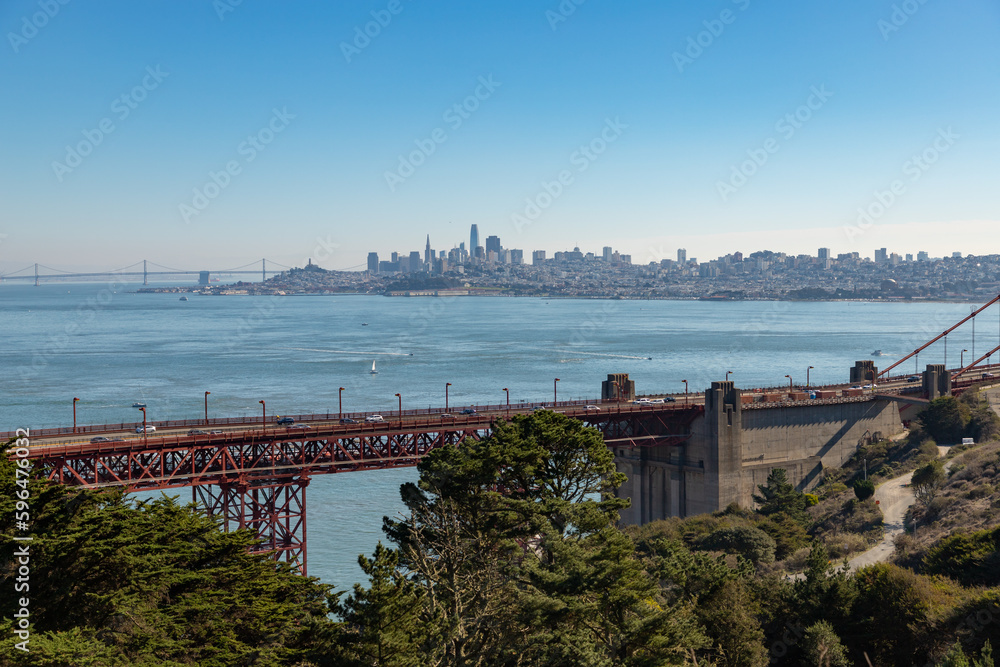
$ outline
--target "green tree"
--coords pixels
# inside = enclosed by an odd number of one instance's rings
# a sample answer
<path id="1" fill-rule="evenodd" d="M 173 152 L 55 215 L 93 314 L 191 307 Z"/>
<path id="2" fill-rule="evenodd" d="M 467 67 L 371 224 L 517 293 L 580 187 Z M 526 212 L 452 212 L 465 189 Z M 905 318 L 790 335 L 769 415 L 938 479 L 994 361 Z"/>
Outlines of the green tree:
<path id="1" fill-rule="evenodd" d="M 911 486 L 917 498 L 926 504 L 930 502 L 935 496 L 938 490 L 947 478 L 943 465 L 940 460 L 935 460 L 914 471 L 911 480 Z"/>
<path id="2" fill-rule="evenodd" d="M 856 497 L 861 501 L 866 500 L 874 495 L 875 491 L 875 486 L 874 481 L 867 479 L 859 479 L 854 482 L 853 487 Z"/>
<path id="3" fill-rule="evenodd" d="M 969 418 L 969 407 L 951 396 L 945 396 L 934 400 L 919 414 L 918 420 L 924 430 L 938 443 L 959 443 L 964 434 Z"/>
<path id="4" fill-rule="evenodd" d="M 758 528 L 751 526 L 727 526 L 719 529 L 710 534 L 701 544 L 702 548 L 739 554 L 745 557 L 753 563 L 770 563 L 774 561 L 775 557 L 776 542 L 772 537 Z"/>
<path id="5" fill-rule="evenodd" d="M 435 638 L 433 619 L 421 618 L 422 601 L 414 585 L 404 577 L 398 568 L 398 554 L 379 543 L 371 559 L 359 555 L 359 565 L 371 582 L 368 588 L 355 583 L 352 594 L 345 600 L 334 603 L 333 610 L 343 620 L 345 630 L 339 641 L 344 650 L 343 665 L 359 666 L 376 665 L 383 667 L 416 667 L 422 664 L 423 645 Z"/>
<path id="6" fill-rule="evenodd" d="M 973 661 L 973 667 L 994 667 L 994 662 L 992 648 L 990 640 L 987 639 L 982 648 L 979 659 Z"/>
<path id="7" fill-rule="evenodd" d="M 806 628 L 801 644 L 803 656 L 803 664 L 809 667 L 850 667 L 851 664 L 847 656 L 847 651 L 833 627 L 828 621 L 819 621 Z"/>
<path id="8" fill-rule="evenodd" d="M 956 641 L 950 648 L 942 660 L 937 667 L 972 667 L 963 650 L 960 642 Z"/>
<path id="9" fill-rule="evenodd" d="M 222 532 L 217 521 L 170 498 L 135 503 L 119 491 L 80 491 L 41 481 L 32 481 L 29 503 L 34 540 L 31 544 L 31 652 L 25 661 L 9 640 L 0 649 L 0 661 L 39 665 L 165 665 L 196 664 L 210 667 L 243 664 L 295 665 L 307 662 L 326 666 L 339 653 L 336 647 L 337 625 L 327 617 L 329 588 L 273 562 L 270 556 L 247 551 L 257 538 L 248 531 Z M 0 455 L 0 581 L 3 591 L 14 591 L 14 549 L 24 543 L 14 542 L 14 471 L 6 455 Z M 0 617 L 13 618 L 16 595 L 0 595 Z"/>
<path id="10" fill-rule="evenodd" d="M 763 516 L 784 515 L 803 525 L 810 523 L 810 518 L 806 510 L 808 502 L 804 494 L 798 491 L 788 482 L 786 469 L 776 468 L 770 471 L 765 485 L 757 485 L 761 495 L 754 495 L 753 499 L 759 506 L 757 510 Z"/>

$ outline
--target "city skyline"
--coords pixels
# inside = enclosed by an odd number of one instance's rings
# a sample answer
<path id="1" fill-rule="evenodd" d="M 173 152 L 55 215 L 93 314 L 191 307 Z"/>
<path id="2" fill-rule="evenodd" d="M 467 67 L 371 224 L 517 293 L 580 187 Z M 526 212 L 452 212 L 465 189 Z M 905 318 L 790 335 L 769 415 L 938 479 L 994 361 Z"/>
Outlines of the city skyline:
<path id="1" fill-rule="evenodd" d="M 494 7 L 397 2 L 298 4 L 216 2 L 174 5 L 169 12 L 114 1 L 97 6 L 56 3 L 48 13 L 36 0 L 13 0 L 0 7 L 5 43 L 0 83 L 20 96 L 1 110 L 6 193 L 0 227 L 0 271 L 13 271 L 34 260 L 73 270 L 126 264 L 155 250 L 163 264 L 239 264 L 264 255 L 289 266 L 312 261 L 331 270 L 362 266 L 374 238 L 403 238 L 416 228 L 440 240 L 464 239 L 471 223 L 519 249 L 601 248 L 609 243 L 638 261 L 662 248 L 686 247 L 694 257 L 768 246 L 799 254 L 823 245 L 841 253 L 894 245 L 904 254 L 947 244 L 964 252 L 1000 252 L 999 215 L 991 184 L 1000 137 L 992 110 L 1000 99 L 1000 8 L 986 0 L 969 0 L 959 12 L 947 5 L 916 3 L 914 12 L 899 14 L 892 0 L 778 7 L 741 0 L 714 3 L 505 3 Z"/>

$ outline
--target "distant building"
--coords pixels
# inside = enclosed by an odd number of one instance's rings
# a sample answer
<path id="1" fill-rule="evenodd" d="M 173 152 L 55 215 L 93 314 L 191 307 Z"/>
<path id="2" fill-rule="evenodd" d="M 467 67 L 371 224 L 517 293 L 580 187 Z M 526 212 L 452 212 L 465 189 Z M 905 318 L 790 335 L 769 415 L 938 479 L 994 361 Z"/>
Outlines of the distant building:
<path id="1" fill-rule="evenodd" d="M 925 251 L 919 251 L 917 257 L 917 261 L 924 262 L 929 261 L 929 254 Z"/>
<path id="2" fill-rule="evenodd" d="M 419 251 L 412 251 L 409 256 L 409 271 L 413 273 L 420 272 L 423 270 L 422 264 Z"/>
<path id="3" fill-rule="evenodd" d="M 424 256 L 424 262 L 430 271 L 434 257 L 431 247 L 428 233 L 427 237 Z"/>
<path id="4" fill-rule="evenodd" d="M 604 246 L 603 249 L 603 260 L 606 262 L 610 262 L 613 254 L 613 250 L 611 246 Z"/>
<path id="5" fill-rule="evenodd" d="M 476 248 L 478 248 L 480 244 L 479 241 L 479 235 L 478 228 L 477 224 L 472 224 L 471 227 L 469 248 L 471 253 L 475 254 Z"/>
<path id="6" fill-rule="evenodd" d="M 890 254 L 889 259 L 889 264 L 893 266 L 899 265 L 901 261 L 901 256 L 895 252 Z"/>
<path id="7" fill-rule="evenodd" d="M 537 250 L 532 252 L 532 264 L 537 265 L 542 264 L 546 259 L 546 250 Z"/>
<path id="8" fill-rule="evenodd" d="M 520 265 L 524 263 L 523 254 L 523 250 L 519 249 L 509 249 L 510 255 L 510 263 L 516 265 Z"/>
<path id="9" fill-rule="evenodd" d="M 952 258 L 954 258 L 958 259 L 962 258 L 962 253 L 957 251 L 952 253 Z"/>
<path id="10" fill-rule="evenodd" d="M 882 248 L 875 251 L 875 264 L 884 264 L 888 262 L 888 256 L 886 248 Z"/>
<path id="11" fill-rule="evenodd" d="M 818 248 L 818 259 L 825 260 L 830 258 L 830 248 Z"/>
<path id="12" fill-rule="evenodd" d="M 677 263 L 683 264 L 687 262 L 687 254 L 686 249 L 678 249 L 677 254 Z"/>
<path id="13" fill-rule="evenodd" d="M 370 273 L 375 274 L 379 272 L 379 261 L 377 252 L 369 252 L 367 262 L 368 270 Z"/>
<path id="14" fill-rule="evenodd" d="M 913 262 L 914 258 L 913 254 L 909 253 L 908 252 L 905 256 L 905 261 L 908 262 Z"/>
<path id="15" fill-rule="evenodd" d="M 491 252 L 495 252 L 499 255 L 502 249 L 501 244 L 499 237 L 494 235 L 495 236 L 488 236 L 486 239 L 485 250 L 487 254 Z"/>

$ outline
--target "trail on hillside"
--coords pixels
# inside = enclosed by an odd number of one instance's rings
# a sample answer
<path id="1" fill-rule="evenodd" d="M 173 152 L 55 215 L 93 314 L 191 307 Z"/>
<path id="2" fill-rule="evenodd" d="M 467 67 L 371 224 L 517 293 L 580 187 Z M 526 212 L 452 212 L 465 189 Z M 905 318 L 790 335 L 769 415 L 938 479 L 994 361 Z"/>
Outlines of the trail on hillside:
<path id="1" fill-rule="evenodd" d="M 909 508 L 915 503 L 916 499 L 909 485 L 914 472 L 910 472 L 887 481 L 877 488 L 874 497 L 878 501 L 883 514 L 884 535 L 881 541 L 873 547 L 849 560 L 849 570 L 853 571 L 872 564 L 888 560 L 894 553 L 894 538 L 905 530 L 905 517 Z M 939 458 L 947 454 L 949 447 L 939 446 Z M 953 461 L 945 463 L 946 472 L 950 467 Z"/>

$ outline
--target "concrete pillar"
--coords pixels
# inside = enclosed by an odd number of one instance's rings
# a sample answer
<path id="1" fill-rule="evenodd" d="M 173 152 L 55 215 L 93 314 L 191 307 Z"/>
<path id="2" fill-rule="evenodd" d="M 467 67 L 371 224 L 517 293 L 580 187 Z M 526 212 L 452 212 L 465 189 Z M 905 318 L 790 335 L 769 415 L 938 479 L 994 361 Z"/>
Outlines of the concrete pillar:
<path id="1" fill-rule="evenodd" d="M 951 394 L 951 376 L 944 364 L 928 364 L 923 374 L 923 391 L 925 396 L 930 400 Z"/>
<path id="2" fill-rule="evenodd" d="M 741 393 L 731 381 L 715 382 L 705 393 L 705 420 L 707 440 L 707 457 L 705 461 L 705 473 L 704 496 L 698 504 L 713 508 L 721 508 L 739 500 L 741 489 L 742 457 L 742 404 Z M 692 512 L 713 511 L 688 507 Z"/>

